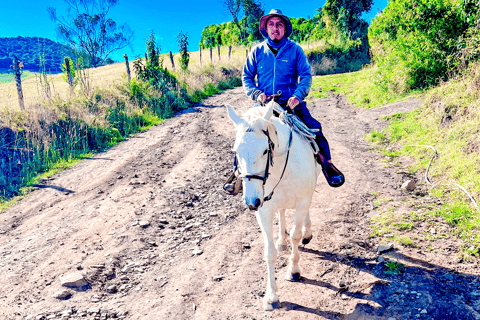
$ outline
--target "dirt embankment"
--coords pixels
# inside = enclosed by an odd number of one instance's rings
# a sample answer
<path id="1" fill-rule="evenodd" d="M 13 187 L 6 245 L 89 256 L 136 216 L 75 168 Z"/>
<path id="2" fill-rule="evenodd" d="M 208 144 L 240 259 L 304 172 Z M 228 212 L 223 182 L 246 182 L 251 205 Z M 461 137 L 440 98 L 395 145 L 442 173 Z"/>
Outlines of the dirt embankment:
<path id="1" fill-rule="evenodd" d="M 45 182 L 30 196 L 1 215 L 0 234 L 0 304 L 0 319 L 252 319 L 480 319 L 478 270 L 457 261 L 454 240 L 446 240 L 438 245 L 450 249 L 439 255 L 425 249 L 428 244 L 415 247 L 397 245 L 385 254 L 377 253 L 378 244 L 386 239 L 370 239 L 369 219 L 376 214 L 371 194 L 383 194 L 407 209 L 419 202 L 437 205 L 436 200 L 421 194 L 407 194 L 399 187 L 407 177 L 406 172 L 386 166 L 369 148 L 363 137 L 369 131 L 384 125 L 380 116 L 413 109 L 419 102 L 414 100 L 373 110 L 357 110 L 335 95 L 308 103 L 312 114 L 321 121 L 325 134 L 331 145 L 334 162 L 346 175 L 346 184 L 334 190 L 320 177 L 311 207 L 314 238 L 301 252 L 302 279 L 294 284 L 283 279 L 289 253 L 280 254 L 277 260 L 277 281 L 281 307 L 269 313 L 262 311 L 261 301 L 265 286 L 266 271 L 263 259 L 263 241 L 254 216 L 244 208 L 240 196 L 230 197 L 222 193 L 221 186 L 231 167 L 234 132 L 224 107 L 227 103 L 242 111 L 252 104 L 238 87 L 210 98 L 202 104 L 81 163 Z M 66 301 L 51 297 L 63 289 L 60 283 L 73 274 L 80 274 L 86 282 L 81 290 L 68 289 Z M 400 262 L 406 266 L 400 273 L 391 272 L 385 265 L 390 261 Z"/>

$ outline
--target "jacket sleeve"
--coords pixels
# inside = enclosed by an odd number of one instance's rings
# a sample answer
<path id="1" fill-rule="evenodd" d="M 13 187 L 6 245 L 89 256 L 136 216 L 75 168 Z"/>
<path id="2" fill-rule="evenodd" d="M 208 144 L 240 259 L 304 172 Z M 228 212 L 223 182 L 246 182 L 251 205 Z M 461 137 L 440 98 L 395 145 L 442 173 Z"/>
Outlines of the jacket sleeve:
<path id="1" fill-rule="evenodd" d="M 250 52 L 245 63 L 243 68 L 242 79 L 242 84 L 245 92 L 252 100 L 256 101 L 258 97 L 262 92 L 257 87 L 255 81 L 255 77 L 257 74 L 257 64 L 255 56 L 255 49 L 250 51 Z"/>
<path id="2" fill-rule="evenodd" d="M 297 46 L 297 51 L 296 56 L 297 60 L 297 64 L 296 66 L 299 79 L 299 82 L 295 91 L 293 95 L 299 100 L 302 101 L 305 99 L 309 92 L 312 83 L 312 79 L 311 68 L 306 56 L 303 50 L 300 46 Z"/>

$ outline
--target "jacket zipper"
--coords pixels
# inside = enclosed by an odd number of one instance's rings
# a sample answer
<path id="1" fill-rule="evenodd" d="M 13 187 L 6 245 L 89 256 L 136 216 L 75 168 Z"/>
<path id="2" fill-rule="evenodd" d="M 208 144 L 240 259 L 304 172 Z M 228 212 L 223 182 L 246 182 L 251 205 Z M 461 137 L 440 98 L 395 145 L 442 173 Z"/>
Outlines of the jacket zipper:
<path id="1" fill-rule="evenodd" d="M 275 92 L 275 88 L 276 72 L 276 56 L 274 56 L 274 71 L 273 86 L 273 90 L 272 94 L 275 94 L 276 90 Z M 278 56 L 278 53 L 277 54 Z"/>
<path id="2" fill-rule="evenodd" d="M 274 70 L 273 87 L 273 93 L 271 94 L 276 94 L 275 86 L 276 78 L 276 64 L 277 58 L 279 55 L 281 50 L 285 50 L 284 49 L 287 44 L 284 45 L 284 46 L 280 48 L 280 50 L 276 53 L 278 54 L 274 55 Z"/>

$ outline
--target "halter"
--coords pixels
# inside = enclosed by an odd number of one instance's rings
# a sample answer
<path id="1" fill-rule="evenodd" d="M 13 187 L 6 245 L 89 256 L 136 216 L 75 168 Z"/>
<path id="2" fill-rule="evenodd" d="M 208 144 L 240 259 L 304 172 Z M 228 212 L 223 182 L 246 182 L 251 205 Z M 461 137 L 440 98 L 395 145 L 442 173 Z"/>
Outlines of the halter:
<path id="1" fill-rule="evenodd" d="M 274 144 L 270 137 L 268 130 L 262 130 L 265 135 L 267 136 L 268 140 L 268 149 L 266 150 L 267 156 L 267 162 L 266 167 L 264 171 L 264 175 L 262 176 L 259 174 L 251 174 L 239 175 L 239 178 L 244 179 L 248 179 L 249 182 L 252 179 L 262 180 L 262 187 L 265 188 L 265 184 L 269 175 L 270 166 L 273 166 L 274 162 L 273 161 L 273 156 Z M 293 135 L 292 130 L 290 130 L 290 134 L 287 149 L 287 154 L 285 164 L 281 175 L 279 180 L 272 190 L 270 194 L 263 199 L 264 202 L 268 201 L 272 198 L 275 189 L 278 185 L 282 179 L 288 163 L 290 149 Z M 237 169 L 237 159 L 235 155 L 234 166 L 234 171 L 238 170 Z"/>

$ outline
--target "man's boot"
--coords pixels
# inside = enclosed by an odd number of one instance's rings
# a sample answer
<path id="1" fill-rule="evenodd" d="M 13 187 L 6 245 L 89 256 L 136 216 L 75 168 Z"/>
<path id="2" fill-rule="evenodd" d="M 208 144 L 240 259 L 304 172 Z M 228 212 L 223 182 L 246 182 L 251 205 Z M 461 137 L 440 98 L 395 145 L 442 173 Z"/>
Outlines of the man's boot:
<path id="1" fill-rule="evenodd" d="M 316 154 L 317 162 L 321 165 L 323 173 L 328 183 L 331 187 L 339 187 L 344 184 L 345 180 L 344 176 L 332 163 L 328 162 L 324 156 L 319 152 Z"/>
<path id="2" fill-rule="evenodd" d="M 234 171 L 229 177 L 225 183 L 223 187 L 223 189 L 231 195 L 237 195 L 242 189 L 242 180 L 237 178 L 237 171 Z"/>

